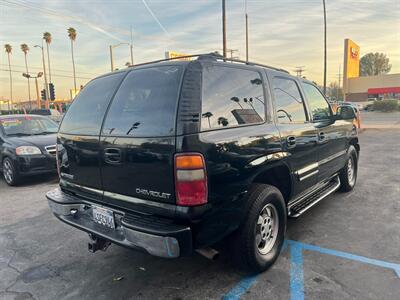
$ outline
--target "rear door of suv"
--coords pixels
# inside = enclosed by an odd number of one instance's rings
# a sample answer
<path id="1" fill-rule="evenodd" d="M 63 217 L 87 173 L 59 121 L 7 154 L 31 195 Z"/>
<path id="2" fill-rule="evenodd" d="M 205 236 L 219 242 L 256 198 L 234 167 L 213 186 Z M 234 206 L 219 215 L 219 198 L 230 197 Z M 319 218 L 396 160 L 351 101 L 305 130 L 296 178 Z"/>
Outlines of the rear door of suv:
<path id="1" fill-rule="evenodd" d="M 142 212 L 145 205 L 151 201 L 154 206 L 162 206 L 166 204 L 175 204 L 174 187 L 174 169 L 173 165 L 175 149 L 175 118 L 184 65 L 165 65 L 163 66 L 151 66 L 130 71 L 122 83 L 111 104 L 105 118 L 100 137 L 101 159 L 101 171 L 104 194 L 104 201 L 113 205 L 135 210 L 139 205 Z"/>
<path id="2" fill-rule="evenodd" d="M 60 177 L 60 184 L 62 188 L 73 192 L 86 198 L 94 200 L 101 200 L 103 195 L 100 173 L 100 147 L 99 140 L 101 124 L 108 106 L 115 92 L 125 73 L 121 72 L 97 78 L 88 83 L 82 91 L 78 95 L 67 112 L 60 126 L 57 142 Z"/>

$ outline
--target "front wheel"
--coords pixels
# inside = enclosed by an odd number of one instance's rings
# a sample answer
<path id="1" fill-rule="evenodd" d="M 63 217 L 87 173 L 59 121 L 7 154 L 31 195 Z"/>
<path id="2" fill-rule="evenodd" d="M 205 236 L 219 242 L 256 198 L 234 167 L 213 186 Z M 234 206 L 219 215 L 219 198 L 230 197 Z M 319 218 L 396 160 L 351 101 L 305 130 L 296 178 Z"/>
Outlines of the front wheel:
<path id="1" fill-rule="evenodd" d="M 248 193 L 248 202 L 245 219 L 235 235 L 232 244 L 236 262 L 243 269 L 253 272 L 261 272 L 267 270 L 277 259 L 283 245 L 287 219 L 285 202 L 281 193 L 276 187 L 265 184 L 254 184 Z"/>
<path id="2" fill-rule="evenodd" d="M 18 184 L 20 178 L 18 172 L 12 159 L 11 159 L 7 157 L 5 158 L 4 159 L 2 164 L 3 164 L 2 168 L 3 172 L 3 176 L 7 184 L 11 186 L 14 186 Z"/>
<path id="3" fill-rule="evenodd" d="M 349 153 L 348 160 L 347 158 L 346 164 L 342 170 L 341 171 L 339 175 L 341 183 L 340 190 L 344 192 L 348 192 L 352 190 L 356 184 L 358 169 L 358 154 L 354 146 L 350 146 L 348 153 Z"/>

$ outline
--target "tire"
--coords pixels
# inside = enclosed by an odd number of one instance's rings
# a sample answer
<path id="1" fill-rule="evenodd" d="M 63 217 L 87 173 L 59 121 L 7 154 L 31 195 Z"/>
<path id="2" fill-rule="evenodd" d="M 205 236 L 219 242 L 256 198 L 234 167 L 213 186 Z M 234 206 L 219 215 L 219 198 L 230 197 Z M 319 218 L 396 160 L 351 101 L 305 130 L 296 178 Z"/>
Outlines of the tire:
<path id="1" fill-rule="evenodd" d="M 276 187 L 265 184 L 254 184 L 248 193 L 246 215 L 238 230 L 233 237 L 231 246 L 234 254 L 234 260 L 238 267 L 246 271 L 259 273 L 266 270 L 271 267 L 278 257 L 283 245 L 287 220 L 286 205 L 281 193 Z"/>
<path id="2" fill-rule="evenodd" d="M 349 148 L 348 152 L 349 154 L 344 167 L 340 172 L 339 176 L 341 182 L 340 191 L 344 192 L 348 192 L 354 189 L 355 185 L 356 185 L 358 169 L 358 154 L 354 146 L 352 144 Z"/>
<path id="3" fill-rule="evenodd" d="M 11 186 L 14 186 L 18 184 L 20 180 L 20 177 L 17 169 L 12 159 L 8 157 L 7 157 L 3 159 L 2 165 L 3 177 L 6 183 Z"/>

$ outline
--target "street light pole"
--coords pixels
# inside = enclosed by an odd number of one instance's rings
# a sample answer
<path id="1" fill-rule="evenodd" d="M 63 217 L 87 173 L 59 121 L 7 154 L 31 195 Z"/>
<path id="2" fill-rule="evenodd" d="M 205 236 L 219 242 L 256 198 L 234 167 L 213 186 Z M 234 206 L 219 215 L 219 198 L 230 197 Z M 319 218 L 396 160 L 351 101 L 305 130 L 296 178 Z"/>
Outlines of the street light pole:
<path id="1" fill-rule="evenodd" d="M 38 45 L 33 46 L 41 48 L 42 54 L 42 60 L 44 76 L 45 84 L 46 97 L 45 108 L 48 109 L 49 109 L 49 94 L 47 78 L 46 72 L 45 59 L 44 55 L 43 40 L 42 41 L 42 46 Z"/>
<path id="2" fill-rule="evenodd" d="M 248 57 L 249 59 L 248 52 L 248 21 L 247 4 L 247 0 L 245 0 L 245 18 L 246 34 L 246 62 L 248 62 Z"/>
<path id="3" fill-rule="evenodd" d="M 37 100 L 37 106 L 39 110 L 41 107 L 41 102 L 39 94 L 38 80 L 37 79 L 41 77 L 43 74 L 43 72 L 39 72 L 36 76 L 33 76 L 28 73 L 23 73 L 22 75 L 28 79 L 33 78 L 35 79 L 36 92 Z M 30 109 L 32 109 L 32 104 L 30 99 Z"/>
<path id="4" fill-rule="evenodd" d="M 110 55 L 111 67 L 111 71 L 114 71 L 114 65 L 113 52 L 113 48 L 115 48 L 121 45 L 126 45 L 130 46 L 130 49 L 131 63 L 133 66 L 133 48 L 132 44 L 126 43 L 120 43 L 116 45 L 110 45 L 109 47 Z"/>

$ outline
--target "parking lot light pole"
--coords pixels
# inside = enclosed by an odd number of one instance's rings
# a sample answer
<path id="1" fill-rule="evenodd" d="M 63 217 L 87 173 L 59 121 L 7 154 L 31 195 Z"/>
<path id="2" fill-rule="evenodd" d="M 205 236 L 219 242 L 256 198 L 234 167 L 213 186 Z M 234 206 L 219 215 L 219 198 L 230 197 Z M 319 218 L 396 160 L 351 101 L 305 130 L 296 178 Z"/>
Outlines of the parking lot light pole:
<path id="1" fill-rule="evenodd" d="M 22 75 L 27 78 L 34 78 L 35 80 L 36 91 L 37 101 L 37 106 L 39 110 L 41 107 L 41 101 L 39 93 L 38 78 L 42 77 L 43 73 L 44 72 L 40 72 L 35 76 L 33 76 L 27 73 L 23 73 Z M 30 109 L 32 109 L 32 104 L 30 99 Z"/>
<path id="2" fill-rule="evenodd" d="M 44 54 L 43 41 L 42 39 L 42 46 L 38 45 L 33 46 L 36 47 L 41 48 L 42 54 L 42 60 L 45 83 L 46 99 L 46 108 L 50 107 L 49 106 L 49 90 L 47 79 L 46 70 Z"/>
<path id="3" fill-rule="evenodd" d="M 128 45 L 130 48 L 131 63 L 133 66 L 133 48 L 132 44 L 123 42 L 125 43 L 120 43 L 116 45 L 110 45 L 109 48 L 110 55 L 111 67 L 111 71 L 114 71 L 114 64 L 113 53 L 113 49 L 119 46 L 124 45 Z"/>

